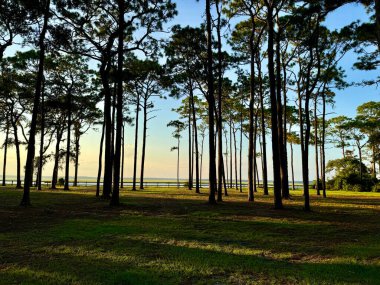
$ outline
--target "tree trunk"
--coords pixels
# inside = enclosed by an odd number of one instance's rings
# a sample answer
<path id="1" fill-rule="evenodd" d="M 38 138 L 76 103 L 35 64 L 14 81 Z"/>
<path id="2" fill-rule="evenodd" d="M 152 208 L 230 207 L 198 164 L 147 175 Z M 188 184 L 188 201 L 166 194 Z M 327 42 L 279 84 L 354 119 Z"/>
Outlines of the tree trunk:
<path id="1" fill-rule="evenodd" d="M 178 137 L 177 148 L 177 188 L 181 187 L 180 186 L 179 177 L 179 167 L 180 151 L 180 140 Z"/>
<path id="2" fill-rule="evenodd" d="M 217 99 L 218 103 L 217 118 L 218 116 L 217 125 L 217 131 L 218 141 L 217 139 L 218 147 L 218 173 L 217 198 L 218 202 L 222 202 L 222 189 L 223 185 L 222 181 L 225 177 L 224 165 L 223 158 L 223 119 L 222 110 L 223 106 L 222 99 L 222 53 L 221 30 L 221 13 L 219 5 L 221 0 L 217 0 L 215 4 L 216 4 L 217 14 L 217 37 L 218 59 L 217 71 L 218 76 L 218 80 L 217 84 L 218 88 L 218 95 Z"/>
<path id="3" fill-rule="evenodd" d="M 256 164 L 256 168 L 255 166 L 256 170 L 257 184 L 257 189 L 260 185 L 260 180 L 259 173 L 257 165 L 257 161 Z M 257 190 L 256 191 L 257 193 Z"/>
<path id="4" fill-rule="evenodd" d="M 282 203 L 281 188 L 280 161 L 280 156 L 278 144 L 278 118 L 277 109 L 276 88 L 276 84 L 274 66 L 274 34 L 273 11 L 273 7 L 270 5 L 268 5 L 267 17 L 268 31 L 268 68 L 270 88 L 271 115 L 271 121 L 272 143 L 273 167 L 273 174 L 274 196 L 274 203 L 275 209 L 282 209 L 283 207 Z"/>
<path id="5" fill-rule="evenodd" d="M 56 189 L 56 185 L 58 180 L 58 170 L 59 166 L 60 148 L 60 143 L 62 139 L 63 134 L 63 130 L 60 130 L 58 127 L 57 130 L 57 135 L 55 151 L 54 159 L 54 163 L 52 179 L 51 189 Z"/>
<path id="6" fill-rule="evenodd" d="M 283 134 L 284 154 L 284 165 L 286 176 L 284 183 L 286 185 L 286 189 L 288 197 L 289 199 L 290 197 L 289 185 L 289 181 L 288 174 L 289 176 L 288 161 L 288 154 L 287 145 L 288 147 L 287 138 L 287 76 L 286 67 L 284 63 L 282 64 L 283 68 L 283 78 L 282 82 L 283 90 Z"/>
<path id="7" fill-rule="evenodd" d="M 118 26 L 119 30 L 118 41 L 118 50 L 117 73 L 117 107 L 116 130 L 116 136 L 114 161 L 114 174 L 113 178 L 114 182 L 112 195 L 110 203 L 111 206 L 117 206 L 120 204 L 119 199 L 120 175 L 121 153 L 122 136 L 123 126 L 123 76 L 124 46 L 124 28 L 125 0 L 118 0 L 119 16 L 119 20 Z"/>
<path id="8" fill-rule="evenodd" d="M 237 146 L 236 133 L 236 129 L 234 129 L 233 133 L 234 149 L 234 156 L 235 172 L 235 189 L 238 190 L 238 173 L 237 156 Z"/>
<path id="9" fill-rule="evenodd" d="M 111 121 L 112 128 L 111 137 L 111 163 L 113 166 L 113 161 L 115 153 L 115 128 L 116 114 L 117 88 L 117 83 L 115 82 L 113 87 L 112 100 L 112 104 L 111 108 L 112 112 Z"/>
<path id="10" fill-rule="evenodd" d="M 243 138 L 243 117 L 241 113 L 240 128 L 240 144 L 239 157 L 240 155 L 239 162 L 239 188 L 241 194 L 242 192 L 242 156 Z"/>
<path id="11" fill-rule="evenodd" d="M 322 154 L 321 158 L 322 162 L 322 167 L 321 171 L 322 177 L 322 183 L 323 197 L 326 198 L 326 174 L 325 151 L 325 143 L 326 123 L 326 99 L 325 90 L 323 89 L 322 93 L 323 97 L 323 101 L 322 102 L 323 106 L 322 115 L 322 139 L 321 144 L 322 150 Z"/>
<path id="12" fill-rule="evenodd" d="M 74 177 L 74 181 L 73 186 L 77 187 L 78 185 L 78 176 L 79 162 L 80 144 L 80 137 L 79 130 L 77 130 L 77 133 L 75 139 L 75 162 Z"/>
<path id="13" fill-rule="evenodd" d="M 216 203 L 215 198 L 216 184 L 215 186 L 216 178 L 215 150 L 215 146 L 213 141 L 214 137 L 214 110 L 215 106 L 214 91 L 213 61 L 212 40 L 212 28 L 211 7 L 210 0 L 206 0 L 206 19 L 207 41 L 207 79 L 208 93 L 207 97 L 208 101 L 208 112 L 209 134 L 209 196 L 208 201 L 211 205 Z"/>
<path id="14" fill-rule="evenodd" d="M 254 190 L 254 192 L 257 192 L 257 182 L 256 178 L 257 166 L 256 154 L 257 154 L 256 148 L 257 144 L 257 137 L 258 119 L 258 114 L 259 113 L 255 112 L 254 123 L 254 125 L 253 150 L 253 171 L 254 184 L 253 182 Z"/>
<path id="15" fill-rule="evenodd" d="M 281 64 L 280 43 L 281 43 L 280 39 L 281 31 L 280 26 L 276 35 L 276 88 L 277 86 L 276 94 L 278 123 L 277 128 L 278 126 L 278 143 L 280 163 L 280 172 L 281 182 L 282 198 L 289 199 L 289 188 L 288 175 L 286 161 L 286 156 L 284 140 L 283 115 L 283 110 L 281 94 L 282 87 L 281 78 Z"/>
<path id="16" fill-rule="evenodd" d="M 137 95 L 136 105 L 136 109 L 135 128 L 135 133 L 134 152 L 134 158 L 133 177 L 132 190 L 135 191 L 136 189 L 136 180 L 137 162 L 138 143 L 138 136 L 139 118 L 139 113 L 140 97 L 141 96 Z"/>
<path id="17" fill-rule="evenodd" d="M 14 142 L 16 150 L 16 172 L 17 176 L 16 179 L 16 189 L 20 189 L 22 188 L 21 181 L 21 167 L 20 148 L 20 143 L 18 138 L 18 134 L 17 121 L 12 121 L 12 123 L 14 134 Z"/>
<path id="18" fill-rule="evenodd" d="M 100 182 L 102 170 L 102 164 L 103 148 L 105 132 L 105 122 L 103 122 L 102 129 L 102 133 L 101 137 L 99 154 L 98 165 L 98 171 L 96 189 L 96 197 L 99 197 L 100 193 Z"/>
<path id="19" fill-rule="evenodd" d="M 112 147 L 111 138 L 113 129 L 111 117 L 111 92 L 109 84 L 109 79 L 110 63 L 106 62 L 102 64 L 100 73 L 101 73 L 102 84 L 104 91 L 104 118 L 105 130 L 104 134 L 105 138 L 104 151 L 104 175 L 103 182 L 102 199 L 109 199 L 111 194 L 112 184 Z"/>
<path id="20" fill-rule="evenodd" d="M 372 172 L 373 178 L 377 179 L 376 178 L 376 153 L 375 144 L 373 144 L 372 149 L 372 162 L 373 160 L 372 167 Z"/>
<path id="21" fill-rule="evenodd" d="M 146 146 L 147 126 L 147 119 L 148 121 L 147 114 L 147 97 L 144 98 L 143 111 L 143 134 L 142 153 L 141 163 L 140 182 L 140 188 L 141 190 L 144 189 L 144 176 L 145 160 Z"/>
<path id="22" fill-rule="evenodd" d="M 121 177 L 120 188 L 124 188 L 124 172 L 125 154 L 125 125 L 123 122 L 122 131 L 122 154 L 121 171 Z"/>
<path id="23" fill-rule="evenodd" d="M 69 190 L 69 180 L 70 154 L 71 136 L 72 112 L 71 107 L 72 101 L 72 97 L 71 90 L 70 90 L 67 95 L 67 109 L 68 115 L 67 134 L 66 151 L 65 178 L 64 190 Z"/>
<path id="24" fill-rule="evenodd" d="M 195 145 L 194 130 L 194 125 L 192 125 L 192 154 L 191 158 L 192 164 L 191 172 L 192 182 L 192 186 L 193 188 L 194 176 L 194 168 L 195 148 L 194 143 Z"/>
<path id="25" fill-rule="evenodd" d="M 264 195 L 269 195 L 268 186 L 267 164 L 266 140 L 266 135 L 265 128 L 266 130 L 265 118 L 264 99 L 263 86 L 261 68 L 261 64 L 258 59 L 257 63 L 258 65 L 258 73 L 260 85 L 259 84 L 260 105 L 261 132 L 262 142 L 263 147 L 262 147 L 263 171 L 263 189 Z"/>
<path id="26" fill-rule="evenodd" d="M 358 143 L 357 143 L 359 155 L 360 167 L 360 180 L 362 183 L 363 176 L 362 161 L 362 151 L 360 146 L 360 142 Z"/>
<path id="27" fill-rule="evenodd" d="M 317 107 L 317 96 L 314 101 L 314 115 L 315 119 L 314 124 L 314 134 L 315 154 L 315 158 L 316 176 L 316 189 L 317 195 L 320 195 L 319 182 L 319 161 L 318 152 L 319 154 L 318 147 L 318 126 Z"/>
<path id="28" fill-rule="evenodd" d="M 253 29 L 250 40 L 250 50 L 251 54 L 250 71 L 250 86 L 249 109 L 249 134 L 248 157 L 248 201 L 253 202 L 254 200 L 254 189 L 255 185 L 254 172 L 254 103 L 255 81 L 255 70 L 254 45 L 253 41 L 254 39 L 254 26 Z"/>
<path id="29" fill-rule="evenodd" d="M 202 174 L 203 158 L 204 142 L 205 137 L 203 134 L 202 138 L 201 147 L 200 163 L 200 187 L 202 187 Z"/>
<path id="30" fill-rule="evenodd" d="M 192 178 L 192 127 L 191 120 L 192 122 L 191 113 L 192 115 L 191 105 L 189 106 L 188 123 L 188 189 L 191 190 L 192 190 L 192 183 L 193 185 Z"/>
<path id="31" fill-rule="evenodd" d="M 295 190 L 294 172 L 294 166 L 293 151 L 293 144 L 291 141 L 290 145 L 291 149 L 291 164 L 292 180 L 292 190 Z"/>
<path id="32" fill-rule="evenodd" d="M 195 147 L 195 168 L 196 174 L 195 172 L 196 178 L 196 193 L 200 193 L 200 183 L 199 156 L 198 136 L 197 121 L 194 102 L 193 91 L 191 87 L 190 95 L 192 107 L 192 112 L 193 112 L 192 116 L 193 120 L 194 136 L 195 142 L 194 141 Z"/>
<path id="33" fill-rule="evenodd" d="M 229 132 L 229 137 L 230 155 L 230 188 L 233 188 L 233 149 L 232 142 L 233 144 L 232 135 L 232 122 L 230 117 Z"/>
<path id="34" fill-rule="evenodd" d="M 34 99 L 33 106 L 32 117 L 30 125 L 28 145 L 27 155 L 25 167 L 24 187 L 23 196 L 20 205 L 23 206 L 30 206 L 30 185 L 32 181 L 33 177 L 33 167 L 35 151 L 35 137 L 36 133 L 37 119 L 39 108 L 41 93 L 44 69 L 45 51 L 46 48 L 45 43 L 45 38 L 48 26 L 48 22 L 50 15 L 50 0 L 47 0 L 44 13 L 44 19 L 42 28 L 39 39 L 39 62 Z"/>
<path id="35" fill-rule="evenodd" d="M 10 125 L 9 127 L 9 123 L 7 120 L 6 127 L 6 135 L 4 143 L 4 150 L 3 167 L 3 173 L 2 186 L 6 186 L 6 175 L 7 157 L 8 144 L 9 136 L 9 131 Z"/>
<path id="36" fill-rule="evenodd" d="M 37 190 L 42 190 L 42 174 L 43 164 L 44 146 L 44 142 L 45 122 L 44 103 L 44 87 L 42 87 L 41 98 L 41 127 L 40 142 L 39 157 L 40 157 L 38 165 L 37 180 Z"/>
<path id="37" fill-rule="evenodd" d="M 222 171 L 223 187 L 224 191 L 224 195 L 227 196 L 228 196 L 227 185 L 228 181 L 228 177 L 226 180 L 226 173 L 224 165 L 224 159 L 222 159 L 222 166 L 223 164 Z M 228 166 L 227 168 L 227 173 L 228 171 Z M 227 183 L 226 181 L 227 179 Z M 227 165 L 227 162 L 226 163 Z"/>

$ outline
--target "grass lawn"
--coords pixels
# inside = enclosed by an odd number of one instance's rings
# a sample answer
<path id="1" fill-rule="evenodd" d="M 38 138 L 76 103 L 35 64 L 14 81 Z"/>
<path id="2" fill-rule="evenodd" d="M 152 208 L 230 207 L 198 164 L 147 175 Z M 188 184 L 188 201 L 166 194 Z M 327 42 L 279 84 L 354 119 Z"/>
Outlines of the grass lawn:
<path id="1" fill-rule="evenodd" d="M 123 206 L 111 210 L 107 202 L 94 197 L 94 188 L 79 188 L 68 192 L 47 190 L 31 193 L 33 207 L 23 208 L 18 206 L 22 193 L 18 190 L 0 188 L 0 284 L 380 284 L 380 193 L 366 193 L 328 192 L 328 198 L 324 199 L 313 195 L 311 199 L 312 212 L 306 214 L 302 209 L 302 197 L 298 191 L 293 196 L 293 200 L 284 202 L 286 209 L 281 211 L 272 209 L 272 198 L 257 194 L 254 204 L 246 202 L 246 194 L 239 194 L 233 189 L 223 203 L 213 206 L 208 205 L 206 193 L 198 195 L 183 189 L 149 189 L 142 191 L 122 191 Z"/>

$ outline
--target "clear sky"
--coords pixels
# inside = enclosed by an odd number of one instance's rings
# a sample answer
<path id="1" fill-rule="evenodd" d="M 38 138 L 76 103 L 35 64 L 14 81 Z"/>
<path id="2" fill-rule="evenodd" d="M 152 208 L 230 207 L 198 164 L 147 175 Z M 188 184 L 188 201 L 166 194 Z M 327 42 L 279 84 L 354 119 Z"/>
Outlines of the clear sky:
<path id="1" fill-rule="evenodd" d="M 171 135 L 172 129 L 168 129 L 166 125 L 169 121 L 178 118 L 177 114 L 170 110 L 179 106 L 180 101 L 169 98 L 165 100 L 159 100 L 155 102 L 156 107 L 155 118 L 149 121 L 147 144 L 146 167 L 146 177 L 159 178 L 174 178 L 176 174 L 176 153 L 169 151 L 175 142 Z M 335 106 L 328 112 L 334 112 L 333 116 L 339 115 L 354 116 L 356 107 L 365 102 L 379 100 L 379 91 L 374 87 L 351 87 L 341 91 L 336 91 Z M 82 137 L 79 176 L 96 176 L 97 170 L 100 135 L 100 131 L 90 131 Z M 175 24 L 197 26 L 201 23 L 204 12 L 204 0 L 197 2 L 193 0 L 176 0 L 178 11 L 178 16 L 168 26 Z M 350 4 L 343 7 L 330 15 L 327 19 L 325 25 L 331 29 L 338 29 L 356 20 L 365 20 L 369 17 L 361 5 Z M 365 78 L 375 77 L 375 72 L 365 72 L 352 69 L 352 65 L 355 61 L 356 55 L 350 51 L 341 62 L 341 66 L 346 70 L 347 82 L 359 81 Z M 126 153 L 125 178 L 132 175 L 134 127 L 126 127 Z M 187 170 L 187 140 L 185 131 L 181 143 L 180 166 L 181 177 L 186 178 Z M 7 171 L 7 175 L 14 175 L 16 167 L 15 162 L 15 151 L 13 147 L 8 153 L 9 155 Z M 301 180 L 301 173 L 300 152 L 296 146 L 295 156 L 296 160 L 295 167 L 296 180 Z M 247 143 L 244 142 L 243 178 L 247 178 L 246 155 Z M 334 149 L 329 149 L 327 155 L 329 159 L 339 157 L 340 152 Z M 44 168 L 44 176 L 52 176 L 52 163 L 50 162 Z M 268 159 L 269 179 L 271 179 L 271 157 L 270 148 L 268 143 Z M 207 154 L 206 152 L 202 177 L 207 178 Z M 310 164 L 311 180 L 314 176 L 314 163 L 312 159 Z M 22 151 L 22 162 L 25 163 L 25 151 Z M 4 154 L 1 152 L 0 156 L 1 162 Z M 0 135 L 0 139 L 4 140 L 4 135 Z M 311 149 L 311 160 L 314 153 Z M 14 47 L 9 53 L 14 52 Z M 59 177 L 63 176 L 62 171 Z M 140 131 L 140 140 L 142 134 Z"/>

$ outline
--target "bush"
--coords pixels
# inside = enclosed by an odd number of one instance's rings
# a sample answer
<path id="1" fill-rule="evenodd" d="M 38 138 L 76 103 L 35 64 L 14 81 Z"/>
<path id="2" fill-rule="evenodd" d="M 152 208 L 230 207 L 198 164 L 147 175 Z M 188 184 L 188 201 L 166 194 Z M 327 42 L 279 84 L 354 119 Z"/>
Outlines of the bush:
<path id="1" fill-rule="evenodd" d="M 335 180 L 333 179 L 329 180 L 327 180 L 326 183 L 326 189 L 331 189 L 329 190 L 338 189 L 334 187 Z"/>
<path id="2" fill-rule="evenodd" d="M 309 188 L 314 189 L 316 189 L 316 180 L 313 180 L 310 184 Z M 320 186 L 317 188 L 322 189 L 323 184 L 322 186 L 322 180 L 319 180 L 318 186 Z"/>
<path id="3" fill-rule="evenodd" d="M 358 178 L 356 174 L 351 174 L 345 177 L 337 176 L 331 180 L 327 181 L 327 189 L 338 190 L 350 191 L 361 192 L 368 192 L 377 190 L 375 181 L 374 179 L 369 177 L 365 177 L 361 182 L 359 176 Z"/>
<path id="4" fill-rule="evenodd" d="M 347 158 L 333 160 L 329 162 L 326 168 L 327 172 L 332 171 L 336 174 L 334 178 L 328 181 L 327 185 L 329 189 L 351 191 L 362 192 L 377 191 L 377 188 L 375 187 L 377 180 L 371 176 L 369 170 L 364 164 L 360 163 L 358 159 L 351 157 L 345 157 Z M 360 168 L 362 171 L 362 178 L 361 180 L 360 173 Z"/>
<path id="5" fill-rule="evenodd" d="M 63 178 L 59 178 L 58 180 L 58 184 L 59 186 L 63 186 L 65 182 L 65 179 Z"/>
<path id="6" fill-rule="evenodd" d="M 371 189 L 372 192 L 380 192 L 380 183 L 376 183 L 378 184 L 373 185 Z"/>
<path id="7" fill-rule="evenodd" d="M 358 184 L 345 184 L 343 188 L 343 190 L 347 191 L 360 192 L 366 192 L 366 187 L 365 189 L 364 185 Z"/>

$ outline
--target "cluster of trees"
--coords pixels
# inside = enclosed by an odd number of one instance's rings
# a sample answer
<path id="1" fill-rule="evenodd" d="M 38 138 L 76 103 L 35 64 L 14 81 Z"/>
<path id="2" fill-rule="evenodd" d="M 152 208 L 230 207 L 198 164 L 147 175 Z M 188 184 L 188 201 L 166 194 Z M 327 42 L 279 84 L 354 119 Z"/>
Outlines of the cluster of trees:
<path id="1" fill-rule="evenodd" d="M 288 148 L 290 144 L 292 183 L 294 189 L 293 144 L 300 144 L 301 154 L 305 210 L 310 210 L 309 195 L 309 145 L 313 144 L 315 148 L 316 181 L 317 192 L 326 196 L 326 162 L 325 147 L 333 121 L 326 119 L 326 105 L 332 103 L 335 89 L 347 87 L 339 62 L 348 51 L 353 49 L 360 54 L 356 68 L 368 70 L 377 68 L 380 44 L 379 23 L 380 5 L 378 0 L 303 1 L 267 0 L 260 1 L 242 0 L 205 0 L 205 21 L 196 27 L 172 26 L 170 39 L 162 40 L 159 35 L 165 31 L 165 24 L 176 15 L 176 5 L 170 0 L 132 1 L 118 0 L 73 1 L 65 0 L 5 0 L 1 2 L 0 19 L 1 101 L 4 111 L 1 118 L 1 125 L 6 135 L 4 146 L 4 166 L 9 145 L 14 145 L 17 153 L 17 186 L 21 187 L 20 145 L 27 145 L 22 205 L 30 205 L 29 193 L 35 171 L 39 189 L 44 165 L 49 158 L 54 160 L 52 188 L 56 186 L 58 169 L 61 161 L 65 160 L 65 189 L 69 189 L 70 159 L 75 161 L 75 183 L 77 179 L 81 135 L 96 124 L 102 125 L 98 171 L 97 194 L 110 201 L 111 205 L 119 205 L 119 188 L 123 186 L 124 148 L 124 129 L 126 124 L 135 124 L 135 135 L 133 177 L 133 191 L 137 188 L 137 168 L 139 115 L 142 110 L 143 122 L 142 155 L 140 170 L 140 190 L 144 185 L 145 154 L 148 124 L 154 110 L 153 97 L 164 98 L 166 89 L 172 97 L 182 98 L 182 106 L 176 110 L 180 115 L 180 120 L 168 122 L 168 126 L 174 128 L 173 136 L 178 141 L 172 149 L 178 151 L 178 166 L 181 133 L 187 128 L 189 153 L 189 188 L 200 192 L 204 145 L 208 146 L 209 164 L 209 203 L 216 203 L 228 195 L 227 188 L 241 188 L 243 136 L 248 139 L 248 200 L 253 201 L 261 175 L 264 194 L 268 195 L 267 141 L 270 137 L 273 168 L 274 204 L 277 209 L 283 208 L 282 200 L 290 197 L 289 185 Z M 369 124 L 378 125 L 378 105 L 374 105 L 373 123 L 365 120 L 366 127 L 355 125 L 359 118 L 340 127 L 336 123 L 332 134 L 344 138 L 343 149 L 351 139 L 358 147 L 360 160 L 365 137 L 367 146 L 372 146 L 373 172 L 375 176 L 378 159 L 378 135 L 370 132 Z M 369 23 L 354 23 L 338 31 L 332 31 L 323 25 L 329 13 L 349 2 L 359 2 L 375 12 Z M 16 43 L 19 38 L 30 50 L 4 58 L 5 50 Z M 47 150 L 54 141 L 56 150 L 50 155 Z M 379 78 L 361 83 L 376 84 Z M 39 134 L 39 150 L 36 156 L 36 142 Z M 257 157 L 261 159 L 262 170 L 258 169 Z M 66 147 L 62 149 L 61 143 L 66 140 Z M 345 135 L 348 127 L 351 136 Z M 230 22 L 237 22 L 232 28 Z"/>
<path id="2" fill-rule="evenodd" d="M 52 187 L 56 184 L 59 164 L 61 159 L 65 158 L 65 189 L 69 188 L 69 161 L 73 158 L 77 165 L 80 146 L 79 138 L 90 126 L 103 120 L 103 125 L 99 172 L 99 178 L 104 165 L 102 197 L 111 199 L 111 205 L 118 205 L 122 156 L 123 125 L 130 120 L 127 111 L 133 100 L 138 109 L 142 108 L 148 122 L 148 110 L 152 108 L 151 97 L 157 95 L 157 86 L 153 87 L 148 81 L 156 83 L 158 74 L 156 57 L 161 45 L 154 36 L 163 30 L 163 24 L 176 14 L 175 6 L 170 0 L 142 1 L 87 1 L 43 0 L 39 1 L 9 0 L 1 2 L 0 28 L 2 71 L 2 81 L 7 88 L 2 88 L 2 101 L 7 111 L 2 120 L 4 128 L 7 134 L 5 151 L 11 141 L 18 149 L 21 143 L 17 136 L 21 128 L 27 148 L 24 181 L 24 194 L 20 205 L 30 205 L 30 189 L 33 179 L 34 165 L 38 166 L 37 183 L 41 184 L 41 174 L 44 162 L 50 157 L 46 152 L 54 137 L 56 143 Z M 15 57 L 3 59 L 4 51 L 14 44 L 17 39 L 21 39 L 24 45 L 32 50 L 27 53 L 18 53 Z M 137 58 L 134 52 L 143 52 L 152 63 L 147 71 L 146 64 Z M 40 157 L 36 156 L 36 134 L 40 134 Z M 18 186 L 21 187 L 20 174 L 22 162 L 18 161 Z M 89 60 L 98 69 L 90 71 L 88 67 Z M 65 138 L 67 146 L 63 151 L 60 145 Z M 103 102 L 102 119 L 98 107 Z M 13 133 L 14 141 L 9 140 Z"/>
<path id="3" fill-rule="evenodd" d="M 253 202 L 259 179 L 257 157 L 261 158 L 263 194 L 268 194 L 268 178 L 266 140 L 270 128 L 273 169 L 274 203 L 276 208 L 282 208 L 282 200 L 290 197 L 289 187 L 288 148 L 290 144 L 290 165 L 293 190 L 294 186 L 293 145 L 298 144 L 301 148 L 302 174 L 306 210 L 310 210 L 309 197 L 309 179 L 310 144 L 314 146 L 316 178 L 315 190 L 326 198 L 326 162 L 325 145 L 336 139 L 339 127 L 333 123 L 337 118 L 327 120 L 326 106 L 334 102 L 334 90 L 349 86 L 344 79 L 344 71 L 339 66 L 339 62 L 347 52 L 354 50 L 360 55 L 355 66 L 360 69 L 369 70 L 378 68 L 379 43 L 378 30 L 379 3 L 374 1 L 306 1 L 257 1 L 238 0 L 234 1 L 206 1 L 206 24 L 198 27 L 174 27 L 171 39 L 166 48 L 167 62 L 177 76 L 175 92 L 188 95 L 177 110 L 181 119 L 169 124 L 176 127 L 174 134 L 179 147 L 180 131 L 188 129 L 189 167 L 189 189 L 193 187 L 194 158 L 196 175 L 199 170 L 197 161 L 203 154 L 193 148 L 193 141 L 197 149 L 197 119 L 203 124 L 208 123 L 210 160 L 209 172 L 210 203 L 215 203 L 215 192 L 217 192 L 217 200 L 221 202 L 223 193 L 227 195 L 227 187 L 233 188 L 232 181 L 235 177 L 235 187 L 241 186 L 242 142 L 244 135 L 248 140 L 248 199 Z M 354 23 L 340 30 L 330 31 L 323 23 L 329 14 L 343 5 L 351 2 L 359 2 L 375 12 L 372 22 L 362 24 Z M 371 111 L 373 115 L 370 120 L 363 115 L 354 120 L 363 126 L 355 128 L 358 133 L 351 139 L 361 146 L 358 153 L 360 158 L 364 137 L 368 135 L 368 146 L 372 144 L 372 174 L 376 177 L 377 148 L 379 144 L 375 134 L 369 135 L 367 131 L 379 128 L 378 104 L 371 102 L 359 107 L 359 114 Z M 364 81 L 360 84 L 376 84 L 378 79 Z M 342 145 L 350 144 L 350 137 L 344 136 Z M 238 23 L 233 27 L 225 25 L 234 21 Z M 198 192 L 199 186 L 197 179 L 195 186 Z M 230 82 L 232 77 L 238 77 L 234 82 Z M 237 144 L 237 134 L 241 136 Z M 193 94 L 200 94 L 200 99 Z M 235 75 L 231 77 L 231 70 Z"/>
<path id="4" fill-rule="evenodd" d="M 368 102 L 361 105 L 357 108 L 357 116 L 354 118 L 349 118 L 345 116 L 340 116 L 330 119 L 327 123 L 330 127 L 328 128 L 337 148 L 341 148 L 342 152 L 342 157 L 331 161 L 327 164 L 327 170 L 331 172 L 335 171 L 335 177 L 330 182 L 335 189 L 348 189 L 352 188 L 361 191 L 369 191 L 377 182 L 377 170 L 376 163 L 380 170 L 380 102 Z M 363 161 L 368 161 L 371 166 L 369 170 Z"/>

